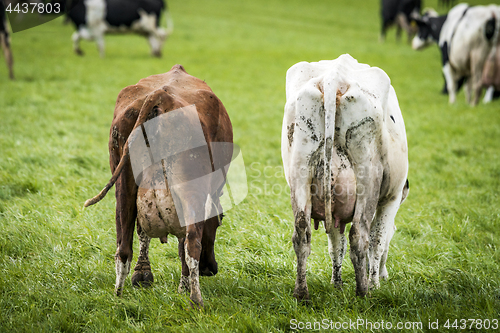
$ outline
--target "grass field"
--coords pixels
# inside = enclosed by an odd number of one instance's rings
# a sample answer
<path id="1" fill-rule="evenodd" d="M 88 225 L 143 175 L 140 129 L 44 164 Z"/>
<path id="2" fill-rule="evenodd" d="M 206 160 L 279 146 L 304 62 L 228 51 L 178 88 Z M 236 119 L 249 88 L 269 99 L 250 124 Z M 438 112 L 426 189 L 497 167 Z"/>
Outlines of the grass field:
<path id="1" fill-rule="evenodd" d="M 61 18 L 36 28 L 12 34 L 16 81 L 10 83 L 2 58 L 0 65 L 0 332 L 142 332 L 171 331 L 202 332 L 236 331 L 240 332 L 291 331 L 299 322 L 346 323 L 364 320 L 376 325 L 372 331 L 394 331 L 398 322 L 405 324 L 408 332 L 430 331 L 429 324 L 438 321 L 440 331 L 493 331 L 493 319 L 500 320 L 500 102 L 469 107 L 462 92 L 453 106 L 439 93 L 443 83 L 437 46 L 417 53 L 404 41 L 397 43 L 392 29 L 385 43 L 379 43 L 379 1 L 339 1 L 257 0 L 244 2 L 224 0 L 174 0 L 169 2 L 175 25 L 174 33 L 165 45 L 163 59 L 150 58 L 146 39 L 136 36 L 106 36 L 106 58 L 100 59 L 94 43 L 83 42 L 84 58 L 73 55 L 71 42 L 72 26 L 62 24 Z M 388 261 L 389 279 L 365 298 L 355 297 L 354 271 L 347 255 L 344 264 L 344 290 L 337 290 L 330 284 L 331 266 L 324 229 L 313 231 L 312 250 L 308 264 L 308 280 L 312 301 L 310 306 L 299 305 L 292 296 L 295 279 L 295 256 L 291 241 L 293 217 L 281 163 L 280 144 L 286 70 L 296 62 L 335 58 L 347 52 L 360 61 L 384 69 L 391 78 L 405 119 L 409 149 L 411 191 L 396 219 L 397 231 L 391 243 Z M 149 75 L 165 72 L 179 62 L 191 74 L 205 80 L 224 103 L 233 123 L 235 143 L 240 144 L 247 169 L 249 195 L 239 206 L 229 211 L 219 232 L 215 249 L 220 271 L 216 277 L 200 278 L 205 310 L 189 310 L 187 295 L 176 294 L 180 273 L 176 239 L 171 237 L 168 245 L 153 239 L 150 254 L 155 283 L 151 289 L 133 289 L 128 278 L 122 298 L 113 295 L 115 239 L 113 189 L 101 203 L 83 210 L 83 202 L 97 193 L 110 177 L 107 142 L 116 97 L 121 89 Z M 370 331 L 369 324 L 348 328 L 343 331 Z M 483 323 L 468 321 L 466 329 L 460 329 L 460 319 L 482 319 Z M 393 324 L 393 330 L 375 329 L 381 322 Z M 457 327 L 443 328 L 447 320 L 458 320 Z M 437 8 L 437 0 L 425 1 L 425 5 Z"/>

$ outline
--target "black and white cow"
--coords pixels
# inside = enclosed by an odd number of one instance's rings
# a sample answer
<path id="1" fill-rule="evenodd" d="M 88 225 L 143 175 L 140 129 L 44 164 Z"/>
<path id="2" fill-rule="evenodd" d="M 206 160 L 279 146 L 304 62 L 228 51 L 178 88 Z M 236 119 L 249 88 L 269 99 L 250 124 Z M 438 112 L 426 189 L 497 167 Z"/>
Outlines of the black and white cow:
<path id="1" fill-rule="evenodd" d="M 486 59 L 498 46 L 498 32 L 500 25 L 500 7 L 495 5 L 470 7 L 466 4 L 459 4 L 451 9 L 447 15 L 436 17 L 426 16 L 421 20 L 417 20 L 419 31 L 412 41 L 412 47 L 417 50 L 425 47 L 433 42 L 438 42 L 441 52 L 443 71 L 449 96 L 449 102 L 454 103 L 456 99 L 456 94 L 465 79 L 466 85 L 466 101 L 473 105 L 477 104 L 483 87 L 482 77 Z"/>
<path id="2" fill-rule="evenodd" d="M 385 38 L 387 29 L 395 23 L 397 27 L 397 32 L 396 36 L 399 41 L 402 29 L 406 30 L 409 42 L 415 33 L 415 29 L 411 25 L 412 18 L 419 17 L 421 8 L 421 0 L 381 0 L 381 16 L 382 20 L 380 40 L 383 41 Z"/>
<path id="3" fill-rule="evenodd" d="M 282 132 L 281 150 L 286 180 L 290 186 L 291 200 L 295 223 L 292 239 L 297 259 L 297 276 L 294 295 L 298 300 L 309 299 L 309 294 L 306 279 L 306 266 L 311 247 L 311 219 L 315 220 L 315 229 L 319 227 L 319 221 L 325 221 L 325 225 L 333 267 L 332 283 L 342 287 L 341 271 L 343 259 L 346 251 L 346 239 L 344 232 L 346 224 L 352 222 L 349 234 L 351 259 L 355 270 L 357 294 L 364 297 L 369 287 L 378 287 L 380 278 L 386 278 L 388 274 L 385 266 L 390 241 L 394 233 L 394 219 L 401 204 L 408 194 L 408 153 L 404 122 L 395 92 L 386 73 L 380 69 L 359 63 L 347 53 L 334 60 L 309 63 L 301 62 L 291 67 L 286 74 L 286 101 Z M 369 286 L 367 276 L 367 258 L 369 267 Z"/>
<path id="4" fill-rule="evenodd" d="M 4 2 L 0 0 L 0 44 L 3 50 L 8 69 L 9 73 L 9 78 L 13 80 L 14 79 L 13 64 L 13 58 L 11 49 L 10 44 L 10 38 L 7 25 L 7 21 Z"/>
<path id="5" fill-rule="evenodd" d="M 120 33 L 133 32 L 147 37 L 151 48 L 151 52 L 153 56 L 160 57 L 163 43 L 173 30 L 173 22 L 171 18 L 167 7 L 163 0 L 80 0 L 67 14 L 78 30 L 72 36 L 74 47 L 74 51 L 81 56 L 83 53 L 79 45 L 80 39 L 95 40 L 101 56 L 104 57 L 104 33 Z M 166 30 L 159 26 L 160 22 L 161 13 L 164 7 L 167 24 Z"/>

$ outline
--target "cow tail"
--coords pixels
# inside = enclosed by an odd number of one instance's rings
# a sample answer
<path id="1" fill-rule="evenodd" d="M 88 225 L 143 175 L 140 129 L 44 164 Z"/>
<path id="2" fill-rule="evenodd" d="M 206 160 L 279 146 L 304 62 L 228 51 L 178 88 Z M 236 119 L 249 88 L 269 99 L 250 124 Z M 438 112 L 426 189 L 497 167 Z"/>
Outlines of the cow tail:
<path id="1" fill-rule="evenodd" d="M 121 173 L 125 165 L 130 161 L 129 148 L 129 141 L 131 136 L 129 135 L 125 143 L 120 161 L 107 185 L 103 188 L 99 194 L 85 202 L 84 207 L 90 206 L 98 202 L 104 198 L 109 190 L 113 187 Z M 166 92 L 162 89 L 158 89 L 147 97 L 140 111 L 137 119 L 133 129 L 132 129 L 131 133 L 138 127 L 142 125 L 146 120 L 149 114 L 149 111 L 155 106 L 162 103 L 164 97 L 169 98 Z"/>
<path id="2" fill-rule="evenodd" d="M 324 152 L 324 176 L 323 189 L 325 204 L 325 227 L 326 233 L 330 233 L 332 222 L 332 201 L 331 184 L 332 182 L 331 165 L 333 146 L 335 123 L 336 108 L 338 103 L 337 98 L 338 83 L 334 79 L 329 86 L 328 84 L 329 89 L 326 93 L 323 89 L 324 94 L 325 122 Z M 335 91 L 334 95 L 328 92 L 331 91 Z"/>
<path id="3" fill-rule="evenodd" d="M 122 157 L 116 169 L 107 185 L 103 188 L 99 194 L 92 198 L 87 200 L 84 205 L 84 207 L 87 207 L 92 205 L 98 202 L 104 198 L 109 190 L 114 185 L 118 178 L 124 166 L 129 160 L 130 159 L 128 151 L 128 140 L 127 140 Z"/>

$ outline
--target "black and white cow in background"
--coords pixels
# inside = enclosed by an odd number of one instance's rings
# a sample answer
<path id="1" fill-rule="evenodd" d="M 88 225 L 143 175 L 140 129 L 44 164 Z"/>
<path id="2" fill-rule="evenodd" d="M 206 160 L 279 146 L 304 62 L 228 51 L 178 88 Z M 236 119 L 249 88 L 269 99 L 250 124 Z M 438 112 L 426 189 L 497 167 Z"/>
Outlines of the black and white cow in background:
<path id="1" fill-rule="evenodd" d="M 286 73 L 286 101 L 282 132 L 281 150 L 286 180 L 290 186 L 291 200 L 294 217 L 293 245 L 297 258 L 297 276 L 294 295 L 298 300 L 309 299 L 309 294 L 306 279 L 306 267 L 311 248 L 311 218 L 317 230 L 320 221 L 324 221 L 333 267 L 332 283 L 342 287 L 341 271 L 347 243 L 344 231 L 347 223 L 353 222 L 349 231 L 350 255 L 354 267 L 356 280 L 356 293 L 361 296 L 367 295 L 368 287 L 378 287 L 380 278 L 387 278 L 386 262 L 389 246 L 395 228 L 394 219 L 401 204 L 408 194 L 408 151 L 404 122 L 395 92 L 386 73 L 378 68 L 359 63 L 347 53 L 335 60 L 295 64 Z M 366 276 L 369 268 L 369 282 Z"/>
<path id="2" fill-rule="evenodd" d="M 109 33 L 120 33 L 133 32 L 147 37 L 151 48 L 151 52 L 153 56 L 160 57 L 163 43 L 173 31 L 173 22 L 171 18 L 167 7 L 163 0 L 80 0 L 67 14 L 70 19 L 75 25 L 77 30 L 72 37 L 74 45 L 74 51 L 81 56 L 83 53 L 79 45 L 80 39 L 95 40 L 101 56 L 104 57 L 104 34 Z M 164 7 L 167 24 L 166 30 L 160 27 L 160 21 L 161 13 Z"/>
<path id="3" fill-rule="evenodd" d="M 382 22 L 380 39 L 382 42 L 385 38 L 387 29 L 394 24 L 396 24 L 397 28 L 396 36 L 399 41 L 402 28 L 408 33 L 408 40 L 410 41 L 416 31 L 411 25 L 412 18 L 419 17 L 421 9 L 421 0 L 381 0 L 381 14 Z"/>
<path id="4" fill-rule="evenodd" d="M 10 45 L 10 38 L 8 30 L 7 21 L 4 2 L 0 0 L 0 44 L 3 50 L 3 51 L 9 72 L 9 78 L 13 80 L 14 79 L 13 66 L 13 60 L 12 53 Z"/>
<path id="5" fill-rule="evenodd" d="M 459 4 L 451 9 L 446 16 L 426 15 L 420 20 L 416 20 L 419 30 L 412 42 L 412 47 L 417 50 L 437 41 L 441 52 L 443 71 L 445 79 L 450 103 L 455 103 L 456 95 L 464 79 L 467 85 L 465 90 L 467 102 L 473 105 L 477 104 L 483 87 L 482 75 L 486 60 L 498 47 L 498 32 L 500 24 L 500 7 L 495 5 L 470 7 L 466 4 Z M 490 94 L 486 95 L 484 101 L 488 102 L 492 95 L 490 87 Z"/>

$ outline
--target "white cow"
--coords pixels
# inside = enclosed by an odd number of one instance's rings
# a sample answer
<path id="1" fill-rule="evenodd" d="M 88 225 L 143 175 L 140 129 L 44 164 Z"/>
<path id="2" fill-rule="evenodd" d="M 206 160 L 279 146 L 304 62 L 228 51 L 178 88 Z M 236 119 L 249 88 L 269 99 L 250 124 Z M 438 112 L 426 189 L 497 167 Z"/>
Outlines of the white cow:
<path id="1" fill-rule="evenodd" d="M 500 22 L 500 6 L 495 5 L 470 7 L 465 4 L 459 4 L 450 10 L 442 27 L 439 39 L 439 45 L 443 54 L 443 72 L 447 85 L 450 103 L 454 103 L 456 99 L 456 93 L 458 89 L 458 82 L 462 77 L 466 77 L 466 101 L 472 105 L 476 105 L 479 100 L 483 88 L 482 75 L 486 60 L 493 50 L 498 47 Z"/>
<path id="2" fill-rule="evenodd" d="M 309 294 L 306 279 L 306 262 L 310 253 L 311 231 L 311 217 L 315 220 L 316 229 L 320 220 L 325 222 L 333 268 L 332 283 L 342 287 L 341 268 L 346 249 L 345 224 L 352 221 L 349 237 L 350 243 L 350 255 L 355 271 L 358 295 L 364 296 L 368 289 L 366 260 L 368 255 L 370 287 L 378 287 L 380 277 L 387 278 L 386 262 L 389 243 L 394 233 L 394 219 L 400 205 L 408 193 L 408 157 L 405 127 L 395 92 L 386 73 L 378 68 L 359 63 L 347 53 L 335 60 L 309 63 L 301 62 L 291 67 L 286 74 L 286 102 L 282 133 L 282 156 L 286 178 L 291 190 L 291 200 L 295 221 L 295 227 L 292 239 L 297 259 L 297 277 L 294 294 L 298 300 L 309 299 Z"/>

